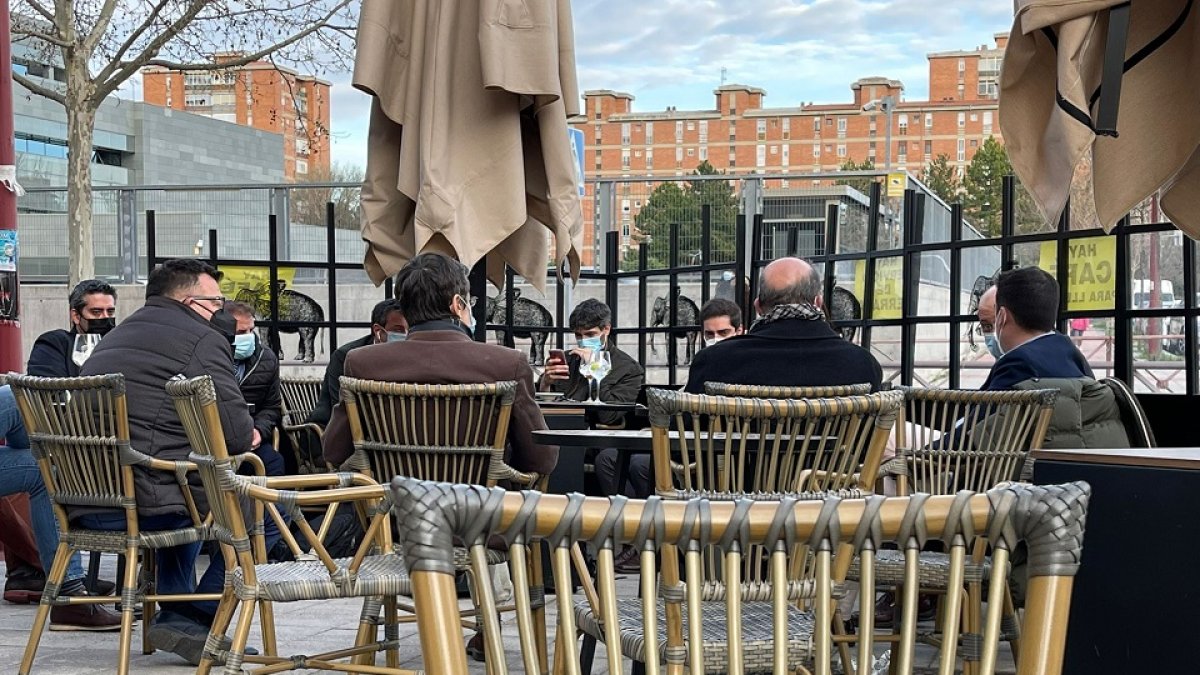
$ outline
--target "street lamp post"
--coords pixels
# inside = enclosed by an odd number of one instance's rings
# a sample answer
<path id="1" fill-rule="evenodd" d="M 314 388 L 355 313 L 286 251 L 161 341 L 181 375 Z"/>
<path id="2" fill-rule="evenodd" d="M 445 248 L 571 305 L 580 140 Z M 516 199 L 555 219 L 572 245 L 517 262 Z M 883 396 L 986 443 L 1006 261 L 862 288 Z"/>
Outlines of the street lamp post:
<path id="1" fill-rule="evenodd" d="M 892 138 L 893 116 L 896 103 L 896 98 L 892 95 L 888 95 L 881 98 L 872 100 L 862 106 L 862 110 L 869 112 L 878 110 L 884 112 L 886 116 L 886 122 L 885 141 L 886 145 L 885 152 L 885 171 L 890 172 L 892 164 Z"/>

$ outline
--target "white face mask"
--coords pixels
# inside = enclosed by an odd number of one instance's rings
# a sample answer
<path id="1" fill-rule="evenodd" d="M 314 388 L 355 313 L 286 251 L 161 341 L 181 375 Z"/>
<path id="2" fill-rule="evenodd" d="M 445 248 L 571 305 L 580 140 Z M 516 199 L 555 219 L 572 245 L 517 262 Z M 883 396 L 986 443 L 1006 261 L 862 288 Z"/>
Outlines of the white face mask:
<path id="1" fill-rule="evenodd" d="M 729 337 L 721 337 L 717 336 L 719 337 L 705 338 L 705 346 L 712 346 L 724 341 Z"/>

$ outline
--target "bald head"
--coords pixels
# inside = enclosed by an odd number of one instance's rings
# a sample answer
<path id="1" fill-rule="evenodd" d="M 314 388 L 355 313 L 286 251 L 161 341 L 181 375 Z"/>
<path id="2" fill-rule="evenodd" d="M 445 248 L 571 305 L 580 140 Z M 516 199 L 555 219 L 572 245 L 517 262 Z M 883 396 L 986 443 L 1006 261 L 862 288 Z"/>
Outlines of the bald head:
<path id="1" fill-rule="evenodd" d="M 996 302 L 997 288 L 994 284 L 986 290 L 981 296 L 978 304 L 977 315 L 980 325 L 981 330 L 985 333 L 990 333 L 994 331 L 994 326 L 996 315 Z"/>
<path id="2" fill-rule="evenodd" d="M 755 306 L 759 314 L 766 314 L 778 305 L 797 304 L 811 304 L 817 307 L 822 307 L 822 288 L 820 275 L 812 265 L 803 259 L 791 257 L 774 260 L 762 270 Z"/>

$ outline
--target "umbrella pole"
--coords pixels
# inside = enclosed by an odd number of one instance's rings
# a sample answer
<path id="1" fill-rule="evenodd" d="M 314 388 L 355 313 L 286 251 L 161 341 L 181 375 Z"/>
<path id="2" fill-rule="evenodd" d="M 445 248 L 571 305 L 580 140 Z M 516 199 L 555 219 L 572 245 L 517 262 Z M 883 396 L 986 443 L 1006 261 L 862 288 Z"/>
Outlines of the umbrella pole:
<path id="1" fill-rule="evenodd" d="M 469 275 L 470 293 L 475 300 L 471 310 L 475 320 L 474 340 L 482 342 L 486 341 L 487 309 L 487 290 L 486 257 L 476 263 Z"/>

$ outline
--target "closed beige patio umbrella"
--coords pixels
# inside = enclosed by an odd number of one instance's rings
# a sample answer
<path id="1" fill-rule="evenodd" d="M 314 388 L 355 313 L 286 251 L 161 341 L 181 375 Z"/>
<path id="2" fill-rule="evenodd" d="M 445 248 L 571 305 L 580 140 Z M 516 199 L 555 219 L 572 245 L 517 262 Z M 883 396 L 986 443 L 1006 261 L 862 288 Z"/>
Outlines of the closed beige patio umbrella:
<path id="1" fill-rule="evenodd" d="M 1093 153 L 1093 187 L 1099 223 L 1107 232 L 1137 204 L 1161 189 L 1161 208 L 1183 232 L 1194 238 L 1200 237 L 1200 6 L 1193 0 L 1015 0 L 1016 17 L 1004 58 L 1000 87 L 1000 124 L 1012 167 L 1048 219 L 1057 220 L 1067 200 L 1075 167 L 1090 147 Z M 1111 43 L 1114 56 L 1110 70 L 1124 77 L 1105 77 L 1105 53 Z M 1117 112 L 1114 137 L 1107 128 Z M 1120 41 L 1126 22 L 1128 35 Z"/>
<path id="2" fill-rule="evenodd" d="M 377 286 L 418 253 L 433 250 L 450 254 L 471 267 L 486 257 L 488 277 L 499 286 L 505 264 L 543 291 L 552 235 L 555 261 L 568 264 L 573 278 L 579 274 L 582 222 L 574 155 L 570 147 L 567 118 L 580 112 L 569 0 L 363 0 L 360 17 L 353 85 L 373 95 L 366 176 L 362 191 L 362 235 L 367 244 L 364 266 Z"/>

